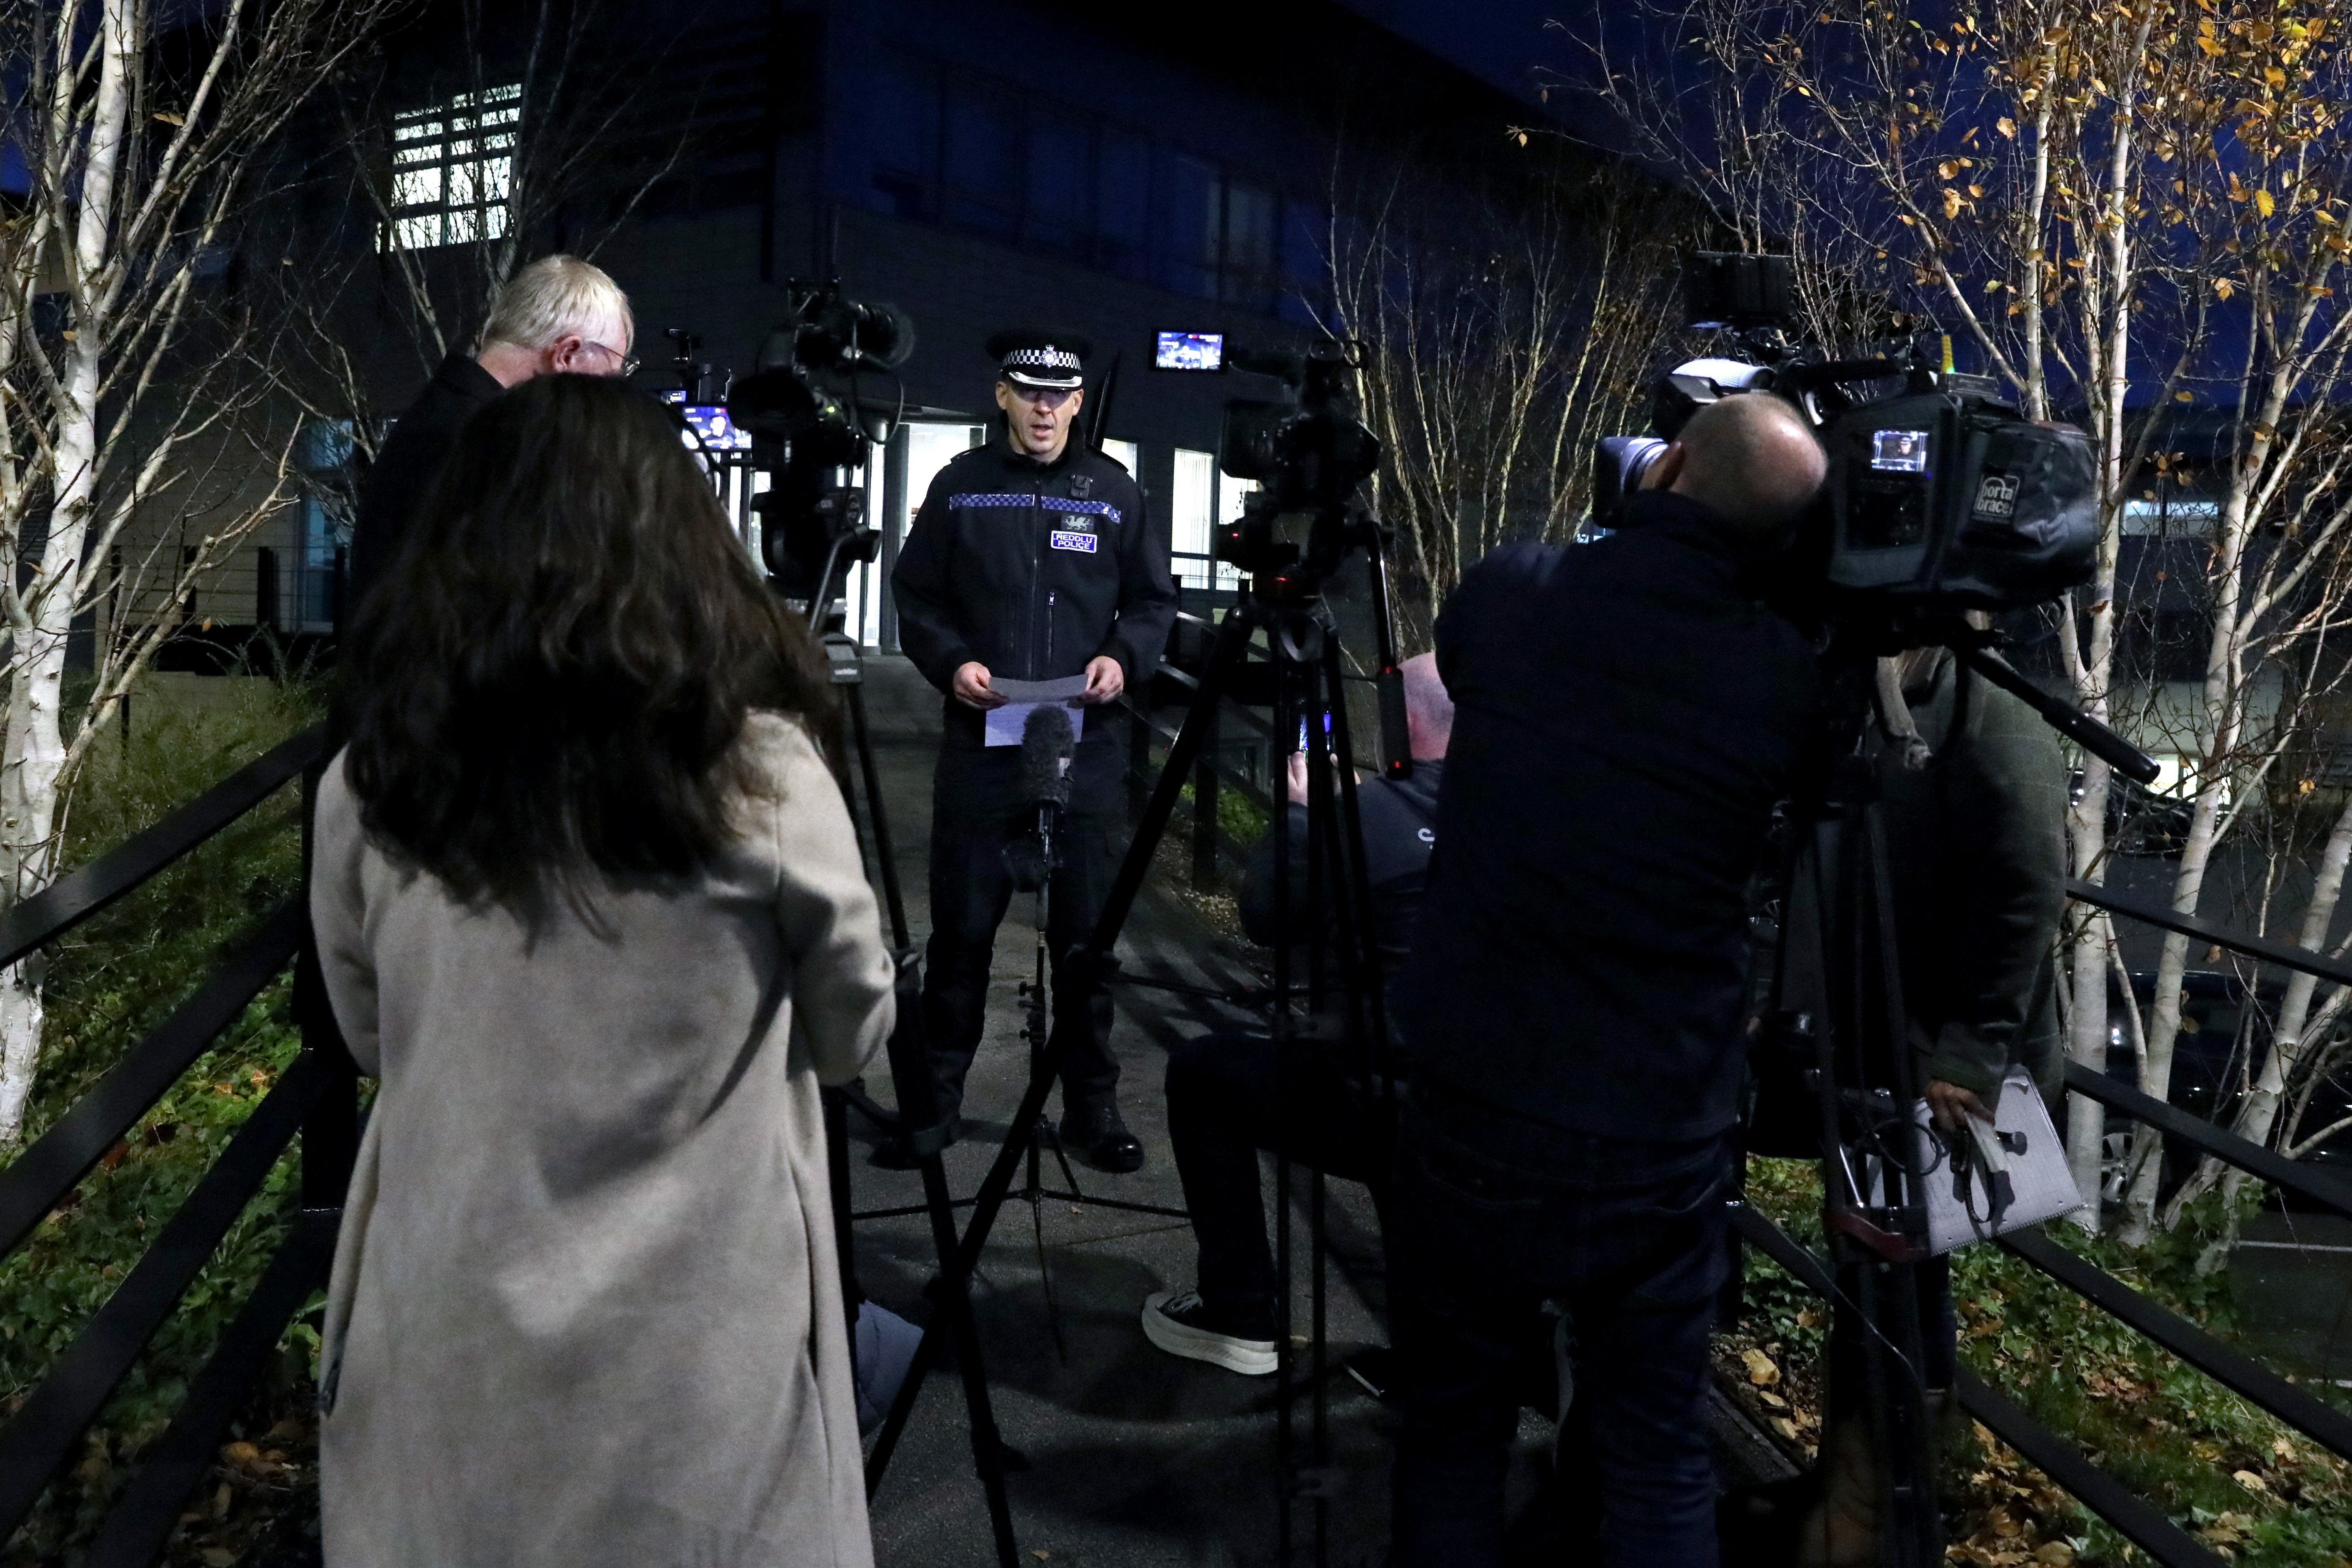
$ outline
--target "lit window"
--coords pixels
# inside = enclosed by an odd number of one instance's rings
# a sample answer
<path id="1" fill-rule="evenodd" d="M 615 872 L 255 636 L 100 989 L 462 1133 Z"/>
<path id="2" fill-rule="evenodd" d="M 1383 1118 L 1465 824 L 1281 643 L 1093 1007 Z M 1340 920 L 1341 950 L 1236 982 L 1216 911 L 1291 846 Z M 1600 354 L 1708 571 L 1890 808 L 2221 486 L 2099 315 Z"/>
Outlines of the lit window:
<path id="1" fill-rule="evenodd" d="M 1107 455 L 1124 466 L 1131 477 L 1139 471 L 1139 450 L 1136 443 L 1114 438 L 1105 438 L 1099 448 Z"/>
<path id="2" fill-rule="evenodd" d="M 500 237 L 508 227 L 514 141 L 520 116 L 521 86 L 511 84 L 457 95 L 445 103 L 397 114 L 394 124 L 393 220 L 383 234 L 385 248 L 420 249 Z"/>
<path id="3" fill-rule="evenodd" d="M 1171 511 L 1171 566 L 1181 586 L 1206 590 L 1213 583 L 1211 531 L 1215 489 L 1215 459 L 1212 453 L 1179 448 L 1174 454 Z"/>
<path id="4" fill-rule="evenodd" d="M 1217 475 L 1219 502 L 1218 516 L 1221 526 L 1237 522 L 1242 516 L 1245 499 L 1261 488 L 1255 480 L 1239 479 L 1221 473 Z M 1222 591 L 1239 590 L 1243 578 L 1237 568 L 1223 561 L 1216 563 L 1216 585 Z"/>

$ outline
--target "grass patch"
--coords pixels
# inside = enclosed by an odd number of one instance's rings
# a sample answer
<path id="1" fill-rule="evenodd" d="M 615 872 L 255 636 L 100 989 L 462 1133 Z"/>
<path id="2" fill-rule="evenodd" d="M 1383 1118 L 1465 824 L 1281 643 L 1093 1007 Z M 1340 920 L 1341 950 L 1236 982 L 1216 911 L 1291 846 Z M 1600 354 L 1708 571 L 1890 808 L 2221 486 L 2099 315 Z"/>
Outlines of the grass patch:
<path id="1" fill-rule="evenodd" d="M 0 1263 L 0 1408 L 14 1411 L 117 1287 L 299 1048 L 283 982 L 263 992 L 18 1251 Z M 47 950 L 46 1045 L 26 1124 L 36 1138 L 194 990 L 268 912 L 299 889 L 300 790 L 291 784 L 251 814 Z M 217 1336 L 282 1238 L 298 1200 L 299 1152 L 289 1151 L 101 1414 L 76 1460 L 0 1555 L 6 1563 L 56 1563 L 87 1543 L 139 1455 L 165 1427 Z M 141 700 L 131 731 L 103 737 L 77 788 L 68 819 L 65 866 L 79 865 L 134 834 L 320 717 L 317 693 L 306 686 L 236 680 L 196 706 Z M 221 1563 L 246 1494 L 290 1489 L 299 1476 L 283 1460 L 306 1436 L 299 1421 L 283 1426 L 278 1413 L 306 1404 L 315 1335 L 298 1322 L 243 1432 L 278 1444 L 240 1448 L 236 1486 L 207 1487 L 194 1532 L 165 1561 Z"/>

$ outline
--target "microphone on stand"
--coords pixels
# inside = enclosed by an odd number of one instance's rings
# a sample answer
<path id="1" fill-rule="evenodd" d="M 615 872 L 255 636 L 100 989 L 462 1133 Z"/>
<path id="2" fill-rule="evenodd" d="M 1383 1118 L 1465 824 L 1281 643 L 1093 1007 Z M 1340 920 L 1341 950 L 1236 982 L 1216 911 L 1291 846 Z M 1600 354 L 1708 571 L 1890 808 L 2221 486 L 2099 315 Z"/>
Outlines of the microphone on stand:
<path id="1" fill-rule="evenodd" d="M 1076 739 L 1069 710 L 1059 704 L 1040 704 L 1024 718 L 1020 760 L 1020 799 L 1034 805 L 1037 814 L 1036 831 L 1008 843 L 1003 853 L 1015 888 L 1024 892 L 1043 889 L 1052 868 L 1054 828 L 1069 804 L 1071 790 L 1069 772 L 1074 756 Z"/>
<path id="2" fill-rule="evenodd" d="M 1067 809 L 1071 789 L 1069 773 L 1074 756 L 1076 740 L 1068 708 L 1056 704 L 1040 704 L 1026 716 L 1023 729 L 1021 769 L 1023 797 L 1044 807 Z"/>

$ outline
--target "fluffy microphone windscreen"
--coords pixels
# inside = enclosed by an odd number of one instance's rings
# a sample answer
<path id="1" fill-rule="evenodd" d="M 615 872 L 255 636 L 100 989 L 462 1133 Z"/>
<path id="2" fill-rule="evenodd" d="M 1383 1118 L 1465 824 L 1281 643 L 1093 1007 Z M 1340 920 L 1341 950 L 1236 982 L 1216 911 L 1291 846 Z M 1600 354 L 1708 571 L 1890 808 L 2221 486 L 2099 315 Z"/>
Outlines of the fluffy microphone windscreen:
<path id="1" fill-rule="evenodd" d="M 1022 784 L 1024 798 L 1066 807 L 1071 794 L 1066 762 L 1074 754 L 1075 740 L 1069 710 L 1058 704 L 1041 704 L 1028 714 L 1024 723 L 1022 747 Z"/>

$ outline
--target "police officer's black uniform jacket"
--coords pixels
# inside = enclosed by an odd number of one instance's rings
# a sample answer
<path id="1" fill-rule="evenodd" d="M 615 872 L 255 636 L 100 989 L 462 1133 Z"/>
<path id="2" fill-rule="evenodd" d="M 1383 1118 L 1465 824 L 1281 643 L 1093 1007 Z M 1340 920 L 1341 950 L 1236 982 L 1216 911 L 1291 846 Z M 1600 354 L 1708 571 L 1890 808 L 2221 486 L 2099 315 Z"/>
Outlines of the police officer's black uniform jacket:
<path id="1" fill-rule="evenodd" d="M 1000 431 L 990 442 L 950 461 L 934 480 L 900 551 L 893 580 L 901 646 L 928 681 L 948 694 L 959 667 L 976 659 L 996 678 L 1042 681 L 1080 674 L 1097 655 L 1117 658 L 1131 689 L 1150 679 L 1172 624 L 1176 601 L 1166 539 L 1148 521 L 1142 491 L 1122 464 L 1072 439 L 1061 458 L 1047 464 L 1010 449 Z M 949 743 L 979 744 L 980 714 L 950 700 Z M 1088 710 L 1088 731 L 1097 729 L 1104 710 Z"/>
<path id="2" fill-rule="evenodd" d="M 1131 689 L 1150 679 L 1173 620 L 1175 598 L 1165 537 L 1148 524 L 1141 490 L 1120 463 L 1072 442 L 1060 460 L 1044 464 L 1012 450 L 999 427 L 990 444 L 950 461 L 932 484 L 901 550 L 893 580 L 902 647 L 928 681 L 950 694 L 957 668 L 977 659 L 997 679 L 1051 679 L 1079 674 L 1097 655 L 1117 658 Z M 1034 827 L 1037 808 L 1021 795 L 1020 747 L 983 748 L 983 715 L 949 696 L 934 783 L 929 876 L 932 925 L 923 1004 L 942 1106 L 952 1110 L 981 1038 L 994 932 L 1012 894 L 1004 846 Z M 1110 837 L 1125 758 L 1110 705 L 1089 705 L 1070 774 L 1069 816 L 1058 837 L 1048 916 L 1048 942 L 1061 953 L 1093 927 L 1117 859 Z M 1113 1101 L 1119 1067 L 1108 1045 L 1112 1005 L 1103 985 L 1060 966 L 1055 971 L 1055 1035 L 1068 1037 L 1062 1072 L 1066 1110 L 1106 1111 Z"/>

